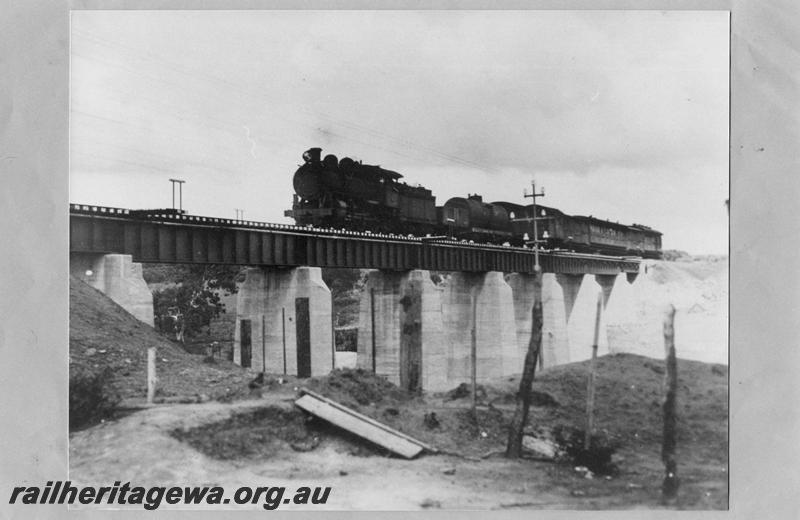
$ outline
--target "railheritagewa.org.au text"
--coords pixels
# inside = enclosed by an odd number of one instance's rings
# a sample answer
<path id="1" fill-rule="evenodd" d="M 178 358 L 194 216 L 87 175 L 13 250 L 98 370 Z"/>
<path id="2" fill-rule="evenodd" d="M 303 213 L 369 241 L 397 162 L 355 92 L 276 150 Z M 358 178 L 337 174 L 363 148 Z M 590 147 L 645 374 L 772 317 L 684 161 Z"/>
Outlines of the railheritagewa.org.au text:
<path id="1" fill-rule="evenodd" d="M 282 486 L 247 486 L 239 487 L 230 495 L 221 486 L 169 486 L 153 486 L 149 487 L 133 486 L 128 482 L 115 481 L 113 486 L 75 486 L 69 481 L 48 481 L 45 486 L 23 486 L 13 487 L 8 504 L 80 504 L 84 505 L 101 504 L 112 506 L 127 505 L 138 505 L 147 510 L 155 510 L 165 503 L 171 505 L 206 505 L 247 504 L 260 505 L 267 510 L 274 510 L 284 505 L 325 505 L 331 494 L 332 487 L 307 487 L 303 486 L 290 490 Z"/>

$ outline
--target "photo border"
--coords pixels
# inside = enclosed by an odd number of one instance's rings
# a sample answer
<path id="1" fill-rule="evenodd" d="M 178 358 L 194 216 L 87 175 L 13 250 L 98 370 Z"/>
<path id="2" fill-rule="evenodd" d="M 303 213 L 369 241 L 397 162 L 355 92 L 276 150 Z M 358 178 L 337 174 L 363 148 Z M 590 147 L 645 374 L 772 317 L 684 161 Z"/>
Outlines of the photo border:
<path id="1" fill-rule="evenodd" d="M 788 2 L 704 1 L 466 1 L 457 3 L 442 1 L 391 1 L 380 3 L 382 9 L 567 9 L 731 10 L 730 253 L 730 510 L 727 515 L 737 518 L 790 518 L 797 513 L 800 475 L 797 469 L 800 434 L 797 408 L 800 392 L 793 368 L 800 366 L 795 346 L 798 336 L 794 316 L 783 317 L 773 311 L 796 308 L 800 276 L 793 269 L 800 219 L 781 220 L 796 203 L 800 182 L 792 152 L 797 146 L 797 100 L 788 97 L 796 92 L 797 76 L 783 69 L 800 70 L 789 39 L 797 8 Z M 374 1 L 207 1 L 201 2 L 32 0 L 10 10 L 5 6 L 0 27 L 5 72 L 0 75 L 3 95 L 0 100 L 3 255 L 2 284 L 6 296 L 0 306 L 0 351 L 3 355 L 1 376 L 4 427 L 2 437 L 0 516 L 54 518 L 62 517 L 67 506 L 8 506 L 6 498 L 15 485 L 43 485 L 46 480 L 67 479 L 68 283 L 68 245 L 69 9 L 374 9 Z M 577 513 L 599 518 L 617 518 L 621 512 L 525 511 L 490 513 L 499 518 L 573 518 Z M 331 518 L 374 517 L 371 512 L 274 512 L 269 513 L 300 518 L 322 514 Z M 417 512 L 441 518 L 483 517 L 484 512 Z M 215 517 L 223 511 L 161 511 L 161 515 Z M 636 518 L 672 516 L 675 511 L 639 510 L 631 512 Z M 105 518 L 106 511 L 70 511 L 70 517 Z M 680 514 L 689 517 L 726 513 L 706 511 Z M 261 518 L 264 512 L 240 512 Z M 125 511 L 130 516 L 149 512 Z"/>

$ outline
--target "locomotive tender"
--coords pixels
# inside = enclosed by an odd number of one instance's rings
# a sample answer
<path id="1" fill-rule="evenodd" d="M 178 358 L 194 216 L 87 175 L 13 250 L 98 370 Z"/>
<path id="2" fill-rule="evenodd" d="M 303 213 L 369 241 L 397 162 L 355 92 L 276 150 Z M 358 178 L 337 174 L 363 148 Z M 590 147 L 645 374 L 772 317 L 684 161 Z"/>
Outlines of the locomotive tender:
<path id="1" fill-rule="evenodd" d="M 321 148 L 311 148 L 303 154 L 304 163 L 295 172 L 293 182 L 295 192 L 292 209 L 286 211 L 284 215 L 294 218 L 297 225 L 325 228 L 335 228 L 407 235 L 445 235 L 454 239 L 522 246 L 535 238 L 533 228 L 533 205 L 522 205 L 506 202 L 485 203 L 480 195 L 452 198 L 439 208 L 431 191 L 421 186 L 412 186 L 400 181 L 403 175 L 376 165 L 366 165 L 346 157 L 340 160 L 334 155 L 321 156 Z M 570 216 L 557 209 L 536 204 L 538 240 L 545 240 L 544 248 L 612 255 L 632 255 L 653 258 L 661 258 L 661 233 L 640 224 L 626 225 L 586 216 Z"/>

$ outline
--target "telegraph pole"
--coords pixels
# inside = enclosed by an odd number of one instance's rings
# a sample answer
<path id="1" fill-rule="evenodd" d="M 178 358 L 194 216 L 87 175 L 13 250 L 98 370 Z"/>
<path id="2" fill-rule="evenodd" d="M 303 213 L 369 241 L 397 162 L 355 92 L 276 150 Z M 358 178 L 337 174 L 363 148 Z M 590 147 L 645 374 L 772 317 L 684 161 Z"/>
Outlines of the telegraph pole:
<path id="1" fill-rule="evenodd" d="M 540 359 L 541 354 L 543 313 L 542 304 L 542 274 L 538 252 L 539 243 L 538 234 L 537 220 L 543 220 L 536 216 L 536 198 L 544 196 L 544 190 L 537 194 L 534 181 L 531 181 L 532 191 L 529 195 L 526 191 L 524 197 L 533 199 L 532 216 L 528 218 L 514 219 L 514 221 L 533 221 L 533 240 L 525 243 L 533 245 L 535 255 L 532 317 L 530 342 L 525 358 L 515 410 L 509 429 L 509 433 L 506 451 L 506 456 L 510 458 L 520 458 L 522 451 L 522 440 L 525 426 L 528 419 L 531 396 L 531 390 L 537 363 Z"/>
<path id="2" fill-rule="evenodd" d="M 175 184 L 178 184 L 179 190 L 179 204 L 178 209 L 182 211 L 182 185 L 187 181 L 178 179 L 168 179 L 172 184 L 172 208 L 175 209 Z"/>
<path id="3" fill-rule="evenodd" d="M 536 192 L 535 181 L 531 180 L 531 193 L 524 192 L 524 198 L 532 198 L 532 218 L 516 219 L 514 220 L 526 220 L 524 221 L 532 220 L 534 236 L 532 241 L 525 242 L 528 244 L 533 244 L 534 250 L 535 270 L 538 274 L 541 270 L 539 262 L 539 243 L 546 242 L 543 240 L 539 240 L 538 233 L 537 221 L 546 219 L 537 217 L 536 202 L 537 197 L 545 197 L 544 189 L 542 186 L 540 194 Z"/>

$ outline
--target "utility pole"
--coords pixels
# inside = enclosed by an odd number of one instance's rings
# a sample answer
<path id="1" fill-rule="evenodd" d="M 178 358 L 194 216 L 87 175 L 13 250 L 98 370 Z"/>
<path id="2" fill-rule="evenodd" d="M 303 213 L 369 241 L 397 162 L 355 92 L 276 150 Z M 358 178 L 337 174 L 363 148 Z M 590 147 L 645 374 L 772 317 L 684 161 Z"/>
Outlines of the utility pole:
<path id="1" fill-rule="evenodd" d="M 540 291 L 542 282 L 541 275 L 541 269 L 539 261 L 539 244 L 547 241 L 539 239 L 537 222 L 541 220 L 548 220 L 554 218 L 550 216 L 537 217 L 537 209 L 536 198 L 545 196 L 543 186 L 538 194 L 536 191 L 535 181 L 531 180 L 531 193 L 528 193 L 526 189 L 523 194 L 524 198 L 532 198 L 531 217 L 517 218 L 512 219 L 513 222 L 533 222 L 533 239 L 529 240 L 527 233 L 525 233 L 525 245 L 532 245 L 534 249 L 534 257 L 535 263 L 534 267 L 535 273 L 535 285 Z M 539 368 L 543 368 L 543 359 L 540 352 L 537 352 Z M 545 237 L 548 235 L 545 230 Z"/>
<path id="2" fill-rule="evenodd" d="M 542 186 L 540 194 L 536 192 L 535 181 L 531 180 L 531 193 L 524 192 L 524 198 L 532 198 L 532 217 L 524 219 L 514 219 L 517 220 L 532 220 L 534 236 L 532 241 L 525 242 L 528 244 L 533 244 L 534 250 L 535 270 L 538 274 L 541 270 L 539 262 L 539 249 L 538 244 L 546 241 L 540 239 L 539 241 L 537 221 L 540 220 L 544 220 L 546 219 L 537 217 L 537 210 L 536 201 L 537 197 L 545 197 L 544 189 Z"/>
<path id="3" fill-rule="evenodd" d="M 172 183 L 172 208 L 176 210 L 175 203 L 175 185 L 178 184 L 179 192 L 179 205 L 177 209 L 182 210 L 182 185 L 187 181 L 178 179 L 172 179 L 172 178 L 168 180 Z"/>
<path id="4" fill-rule="evenodd" d="M 506 451 L 506 456 L 510 458 L 520 458 L 522 450 L 522 439 L 529 412 L 531 396 L 531 389 L 535 374 L 536 366 L 541 354 L 543 313 L 541 291 L 542 293 L 542 275 L 538 252 L 539 242 L 536 221 L 541 219 L 536 216 L 536 198 L 544 196 L 544 189 L 540 194 L 536 192 L 535 182 L 531 181 L 532 190 L 530 194 L 524 192 L 524 198 L 533 198 L 532 214 L 531 218 L 513 219 L 517 221 L 533 221 L 534 229 L 533 240 L 525 243 L 533 245 L 535 258 L 534 273 L 534 299 L 532 311 L 531 337 L 525 358 L 515 410 L 509 429 L 509 433 Z"/>

